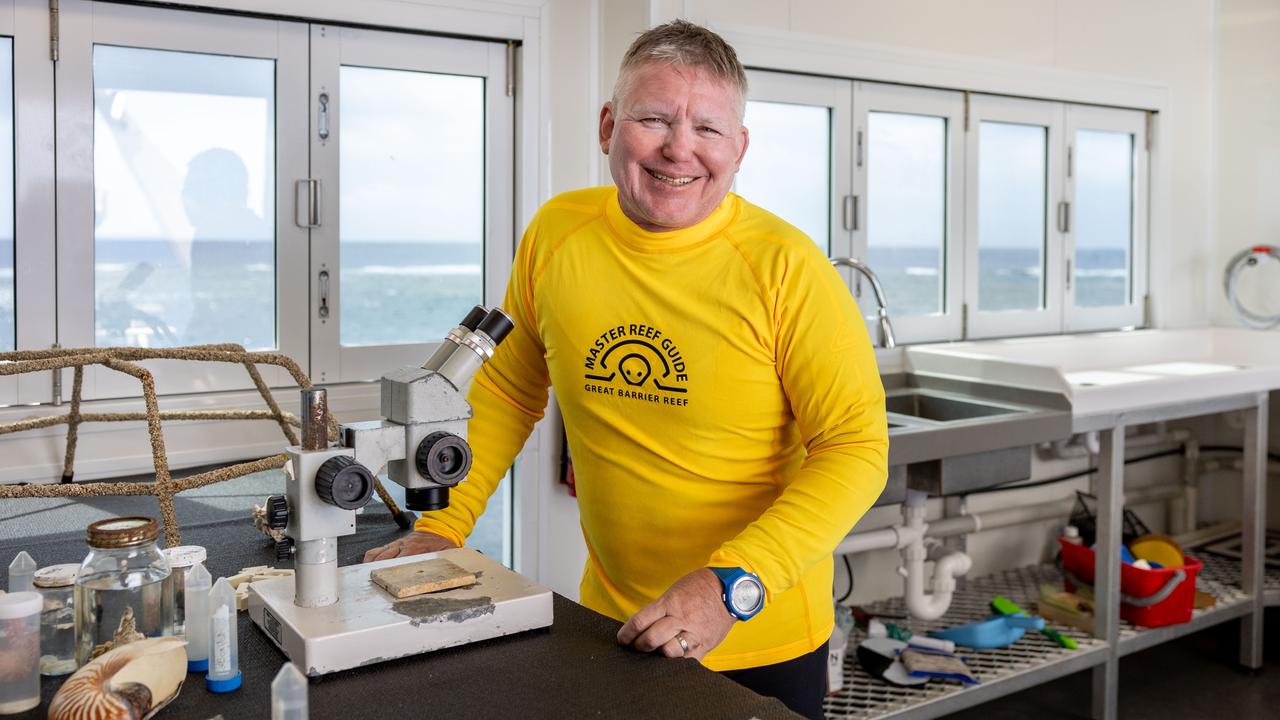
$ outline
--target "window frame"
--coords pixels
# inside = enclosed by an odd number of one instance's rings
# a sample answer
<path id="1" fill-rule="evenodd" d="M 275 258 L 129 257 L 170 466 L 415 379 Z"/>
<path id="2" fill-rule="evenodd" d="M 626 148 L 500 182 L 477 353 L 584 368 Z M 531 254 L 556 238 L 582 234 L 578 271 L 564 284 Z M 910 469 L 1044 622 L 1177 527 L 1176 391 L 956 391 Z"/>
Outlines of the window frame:
<path id="1" fill-rule="evenodd" d="M 50 349 L 56 342 L 55 218 L 54 195 L 46 191 L 32 192 L 31 188 L 50 188 L 55 185 L 54 156 L 53 67 L 48 58 L 48 5 L 38 0 L 0 0 L 0 34 L 12 38 L 13 58 L 14 204 L 15 350 Z M 51 377 L 41 372 L 0 377 L 0 406 L 46 403 L 53 399 Z"/>
<path id="2" fill-rule="evenodd" d="M 95 347 L 95 324 L 94 141 L 93 48 L 99 44 L 148 49 L 267 59 L 275 61 L 275 120 L 275 302 L 278 351 L 309 367 L 306 278 L 297 268 L 308 266 L 308 234 L 294 223 L 294 179 L 307 177 L 307 140 L 301 130 L 307 127 L 307 25 L 302 23 L 75 0 L 65 0 L 61 8 L 61 56 L 57 64 L 56 106 L 57 168 L 57 325 L 59 342 L 66 347 Z M 219 363 L 184 363 L 173 361 L 143 361 L 155 376 L 157 390 L 164 394 L 236 390 L 254 387 L 242 366 Z M 84 370 L 84 399 L 137 397 L 137 380 L 94 365 Z M 262 377 L 272 388 L 293 386 L 293 380 L 281 367 L 261 366 Z M 71 373 L 64 370 L 64 387 L 70 387 Z"/>
<path id="3" fill-rule="evenodd" d="M 854 194 L 863 199 L 858 204 L 860 218 L 853 239 L 854 257 L 866 258 L 869 245 L 869 163 L 871 151 L 868 116 L 873 112 L 896 113 L 940 117 L 946 122 L 946 141 L 945 232 L 941 273 L 944 284 L 944 312 L 928 315 L 895 315 L 892 299 L 887 298 L 889 315 L 899 344 L 959 339 L 962 331 L 964 259 L 961 251 L 965 243 L 965 206 L 964 202 L 966 147 L 964 125 L 964 92 L 923 88 L 864 81 L 856 81 L 853 86 L 854 125 L 862 140 L 863 150 L 853 160 Z M 864 315 L 875 312 L 875 299 L 868 293 L 864 304 L 861 277 L 854 279 L 854 291 Z"/>
<path id="4" fill-rule="evenodd" d="M 513 98 L 505 94 L 506 46 L 491 41 L 469 40 L 317 24 L 311 25 L 310 133 L 311 177 L 320 182 L 321 224 L 310 231 L 311 244 L 309 325 L 311 332 L 311 376 L 317 384 L 374 380 L 395 367 L 422 364 L 442 341 L 388 345 L 342 346 L 340 336 L 341 304 L 339 214 L 340 191 L 339 158 L 342 104 L 339 76 L 343 65 L 472 76 L 485 78 L 485 221 L 483 251 L 483 302 L 489 305 L 501 304 L 515 251 L 514 208 L 514 184 L 503 179 L 515 177 L 514 121 L 515 113 Z M 328 92 L 329 140 L 323 140 L 317 135 L 319 94 Z M 319 317 L 319 272 L 329 269 L 329 320 Z"/>
<path id="5" fill-rule="evenodd" d="M 1056 210 L 1062 197 L 1063 135 L 1062 103 L 987 95 L 970 94 L 968 128 L 966 139 L 965 222 L 965 339 L 972 339 L 1053 334 L 1061 332 L 1064 285 L 1063 238 L 1056 221 Z M 983 121 L 1039 126 L 1046 128 L 1046 189 L 1044 201 L 1044 223 L 1045 227 L 1043 304 L 1039 309 L 984 311 L 979 306 L 980 267 L 979 262 L 979 170 L 981 159 L 981 125 Z"/>
<path id="6" fill-rule="evenodd" d="M 1078 332 L 1143 326 L 1144 322 L 1148 280 L 1149 152 L 1147 148 L 1147 114 L 1141 111 L 1067 104 L 1064 109 L 1065 117 L 1063 137 L 1068 158 L 1072 158 L 1077 130 L 1095 130 L 1128 133 L 1133 142 L 1131 200 L 1133 212 L 1129 265 L 1131 289 L 1129 300 L 1124 305 L 1089 307 L 1078 307 L 1075 303 L 1076 283 L 1063 271 L 1068 285 L 1064 298 L 1063 331 Z M 1068 162 L 1063 198 L 1068 204 L 1069 229 L 1064 235 L 1063 257 L 1075 267 L 1075 209 L 1076 177 L 1072 166 L 1078 163 Z"/>

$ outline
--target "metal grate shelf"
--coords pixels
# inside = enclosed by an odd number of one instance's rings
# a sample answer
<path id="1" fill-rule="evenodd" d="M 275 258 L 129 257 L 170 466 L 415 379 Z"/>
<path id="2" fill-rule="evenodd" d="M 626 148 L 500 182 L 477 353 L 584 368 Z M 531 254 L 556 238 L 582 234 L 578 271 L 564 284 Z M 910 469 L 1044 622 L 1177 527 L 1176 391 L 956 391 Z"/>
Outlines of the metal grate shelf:
<path id="1" fill-rule="evenodd" d="M 905 689 L 869 677 L 857 662 L 855 651 L 864 636 L 856 631 L 850 639 L 844 665 L 844 689 L 825 700 L 824 707 L 828 719 L 913 718 L 935 718 L 1098 665 L 1109 659 L 1107 644 L 1078 630 L 1054 624 L 1053 628 L 1076 639 L 1080 649 L 1072 651 L 1061 647 L 1041 633 L 1028 633 L 1010 648 L 990 650 L 958 649 L 957 653 L 966 661 L 982 684 L 967 687 L 956 681 L 932 681 L 925 685 Z M 1055 566 L 1041 564 L 969 580 L 964 590 L 956 592 L 949 613 L 937 621 L 910 621 L 912 631 L 924 632 L 982 619 L 992 614 L 989 603 L 993 596 L 1001 594 L 1033 613 L 1042 583 L 1062 587 L 1062 576 Z M 1198 579 L 1198 588 L 1218 598 L 1214 608 L 1195 611 L 1191 623 L 1149 630 L 1120 622 L 1120 652 L 1132 652 L 1247 613 L 1251 607 L 1240 587 L 1238 562 L 1202 555 L 1205 566 Z M 869 605 L 867 610 L 880 616 L 907 615 L 902 598 L 896 598 Z M 1268 588 L 1280 589 L 1280 570 L 1268 574 Z"/>

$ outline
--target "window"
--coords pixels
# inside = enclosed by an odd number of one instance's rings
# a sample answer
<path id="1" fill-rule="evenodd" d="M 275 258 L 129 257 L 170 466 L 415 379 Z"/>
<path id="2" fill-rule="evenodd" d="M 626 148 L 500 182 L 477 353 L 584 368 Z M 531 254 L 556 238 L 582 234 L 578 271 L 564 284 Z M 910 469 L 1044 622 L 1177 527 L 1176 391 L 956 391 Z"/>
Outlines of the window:
<path id="1" fill-rule="evenodd" d="M 0 0 L 0 352 L 51 347 L 56 341 L 54 214 L 54 181 L 53 70 L 48 55 L 47 6 L 26 0 Z M 0 376 L 0 407 L 48 402 L 52 399 L 52 384 L 46 376 Z"/>
<path id="2" fill-rule="evenodd" d="M 839 215 L 840 200 L 849 193 L 850 178 L 846 165 L 843 174 L 836 170 L 847 154 L 850 140 L 850 107 L 849 82 L 825 78 L 802 77 L 753 70 L 748 73 L 750 91 L 744 121 L 750 132 L 750 146 L 735 181 L 734 190 L 745 199 L 774 213 L 803 231 L 831 256 L 849 255 L 849 238 Z"/>
<path id="3" fill-rule="evenodd" d="M 1064 112 L 1067 143 L 1067 162 L 1064 205 L 1062 211 L 1067 259 L 1067 303 L 1065 311 L 1065 328 L 1076 331 L 1142 325 L 1146 290 L 1146 208 L 1147 204 L 1145 116 L 1133 111 L 1067 105 Z"/>
<path id="4" fill-rule="evenodd" d="M 508 44 L 95 2 L 64 9 L 56 97 L 51 83 L 47 125 L 57 141 L 56 323 L 52 290 L 43 304 L 30 289 L 56 283 L 24 283 L 24 258 L 42 258 L 14 239 L 14 179 L 12 85 L 0 85 L 0 323 L 0 349 L 47 347 L 56 339 L 64 346 L 168 347 L 217 342 L 290 355 L 318 384 L 370 381 L 397 367 L 420 364 L 473 304 L 499 304 L 514 251 L 514 99 L 505 93 Z M 161 392 L 171 394 L 243 389 L 251 382 L 241 367 L 156 361 L 147 363 Z M 494 496 L 481 523 L 488 553 L 512 561 L 512 483 L 508 479 Z M 85 399 L 137 398 L 137 380 L 102 368 L 85 369 Z M 23 399 L 18 383 L 0 377 L 0 405 Z M 291 387 L 293 380 L 276 367 L 260 368 L 271 387 Z M 27 308 L 48 308 L 48 314 L 27 323 Z M 8 41 L 0 12 L 0 63 Z M 50 331 L 47 340 L 29 332 L 39 326 Z M 47 401 L 48 377 L 36 379 Z M 13 75 L 0 64 L 0 84 Z M 54 271 L 51 242 L 46 266 Z"/>
<path id="5" fill-rule="evenodd" d="M 4 37 L 0 39 L 0 352 L 16 350 L 16 312 L 15 308 L 16 290 L 15 267 L 14 199 L 13 45 L 12 38 Z"/>
<path id="6" fill-rule="evenodd" d="M 341 304 L 340 333 L 344 347 L 426 342 L 443 337 L 472 306 L 484 302 L 482 268 L 484 232 L 484 78 L 373 68 L 343 66 L 340 70 L 342 109 L 339 216 Z"/>
<path id="7" fill-rule="evenodd" d="M 1141 112 L 869 82 L 800 76 L 752 70 L 746 122 L 752 140 L 734 190 L 807 232 L 832 258 L 847 255 L 863 259 L 879 277 L 899 343 L 910 343 L 1115 328 L 1142 324 L 1146 286 L 1146 115 Z M 874 338 L 876 305 L 860 275 L 842 267 L 840 271 L 867 318 Z"/>
<path id="8" fill-rule="evenodd" d="M 303 24 L 120 5 L 96 3 L 62 12 L 61 52 L 55 96 L 58 180 L 57 341 L 64 347 L 120 346 L 161 347 L 208 343 L 238 343 L 249 349 L 280 351 L 308 367 L 307 231 L 294 223 L 293 180 L 307 177 L 307 32 Z M 182 393 L 251 388 L 243 368 L 211 363 L 193 364 L 157 361 L 148 363 L 161 393 Z M 137 397 L 137 380 L 103 368 L 86 368 L 83 387 L 86 399 Z M 263 369 L 263 378 L 272 386 L 291 386 L 289 375 L 273 367 Z"/>
<path id="9" fill-rule="evenodd" d="M 421 364 L 444 335 L 477 303 L 500 304 L 514 253 L 513 182 L 514 99 L 505 93 L 506 49 L 504 44 L 314 25 L 311 31 L 311 93 L 316 131 L 310 135 L 311 176 L 319 179 L 320 223 L 310 230 L 312 295 L 310 320 L 312 377 L 323 383 L 371 380 L 396 367 Z"/>
<path id="10" fill-rule="evenodd" d="M 860 82 L 854 84 L 855 129 L 854 185 L 858 206 L 867 208 L 854 231 L 855 254 L 865 259 L 881 282 L 899 343 L 958 337 L 961 331 L 962 263 L 956 261 L 963 236 L 963 180 L 964 162 L 963 93 Z M 876 302 L 858 276 L 853 278 L 855 293 L 866 316 L 876 312 Z"/>
<path id="11" fill-rule="evenodd" d="M 274 62 L 268 59 L 214 55 L 99 44 L 93 48 L 93 114 L 95 346 L 167 347 L 232 342 L 251 350 L 276 349 L 275 114 Z"/>

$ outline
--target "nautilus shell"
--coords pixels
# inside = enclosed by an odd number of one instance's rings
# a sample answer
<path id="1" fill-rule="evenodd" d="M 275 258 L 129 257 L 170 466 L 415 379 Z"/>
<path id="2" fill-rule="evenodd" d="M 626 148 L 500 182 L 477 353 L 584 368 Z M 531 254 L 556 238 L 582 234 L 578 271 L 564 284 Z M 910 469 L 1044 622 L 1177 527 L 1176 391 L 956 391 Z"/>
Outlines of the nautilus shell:
<path id="1" fill-rule="evenodd" d="M 49 720 L 147 720 L 176 697 L 187 674 L 186 641 L 176 637 L 162 637 L 136 641 L 110 651 L 88 663 L 65 681 L 51 702 L 48 714 Z"/>

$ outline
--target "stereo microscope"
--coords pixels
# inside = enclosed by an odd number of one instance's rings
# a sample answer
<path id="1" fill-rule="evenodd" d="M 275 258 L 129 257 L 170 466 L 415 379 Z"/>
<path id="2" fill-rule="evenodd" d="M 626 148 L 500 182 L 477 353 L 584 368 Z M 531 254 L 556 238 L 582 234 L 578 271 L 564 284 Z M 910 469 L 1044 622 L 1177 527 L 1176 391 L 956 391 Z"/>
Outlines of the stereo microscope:
<path id="1" fill-rule="evenodd" d="M 250 584 L 248 608 L 252 620 L 308 677 L 548 626 L 552 623 L 552 592 L 472 549 L 465 547 L 338 568 L 337 538 L 355 533 L 356 512 L 371 500 L 375 477 L 385 469 L 388 477 L 405 488 L 406 507 L 422 512 L 447 508 L 450 488 L 464 480 L 471 465 L 471 450 L 466 441 L 466 424 L 472 413 L 462 389 L 514 326 L 505 312 L 476 306 L 421 367 L 403 367 L 381 378 L 381 408 L 384 419 L 339 425 L 339 446 L 329 447 L 327 397 L 324 389 L 312 388 L 302 390 L 302 445 L 286 448 L 290 458 L 285 495 L 268 499 L 267 523 L 285 536 L 277 545 L 277 558 L 294 560 L 295 576 L 272 578 Z M 397 599 L 370 581 L 371 570 L 440 557 L 475 575 L 479 581 L 467 587 Z"/>

